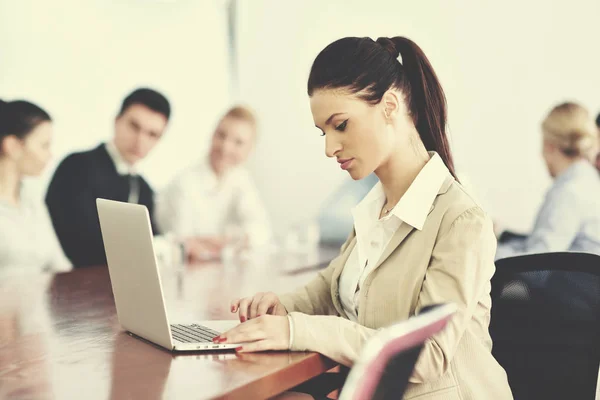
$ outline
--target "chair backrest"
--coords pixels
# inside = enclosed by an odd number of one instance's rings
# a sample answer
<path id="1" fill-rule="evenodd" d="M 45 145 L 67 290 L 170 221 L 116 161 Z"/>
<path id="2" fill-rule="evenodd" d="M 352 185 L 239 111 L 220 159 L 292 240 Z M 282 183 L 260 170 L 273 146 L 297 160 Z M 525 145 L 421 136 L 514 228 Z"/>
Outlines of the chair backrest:
<path id="1" fill-rule="evenodd" d="M 506 371 L 515 399 L 594 399 L 600 359 L 600 255 L 564 252 L 526 255 L 497 260 L 491 289 L 492 305 L 490 331 L 493 342 L 493 354 Z"/>
<path id="2" fill-rule="evenodd" d="M 368 340 L 359 358 L 351 370 L 340 395 L 340 400 L 378 400 L 401 399 L 420 352 L 426 340 L 444 328 L 456 310 L 454 303 L 426 307 L 416 316 L 381 330 Z"/>

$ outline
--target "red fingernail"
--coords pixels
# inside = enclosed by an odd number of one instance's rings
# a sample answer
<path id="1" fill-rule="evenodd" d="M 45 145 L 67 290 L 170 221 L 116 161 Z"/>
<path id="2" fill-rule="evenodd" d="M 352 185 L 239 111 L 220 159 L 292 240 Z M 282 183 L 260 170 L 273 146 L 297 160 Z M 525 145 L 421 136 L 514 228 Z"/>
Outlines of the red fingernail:
<path id="1" fill-rule="evenodd" d="M 246 317 L 242 317 L 244 316 L 240 317 L 240 321 L 243 322 L 247 321 L 246 320 Z"/>
<path id="2" fill-rule="evenodd" d="M 244 349 L 242 348 L 244 347 L 240 346 L 236 348 L 235 349 L 236 353 L 237 351 L 241 351 Z"/>
<path id="3" fill-rule="evenodd" d="M 231 312 L 235 312 L 235 307 L 232 306 L 231 308 Z"/>
<path id="4" fill-rule="evenodd" d="M 217 343 L 220 339 L 220 338 L 218 335 L 216 338 L 215 336 L 212 340 L 213 343 Z"/>
<path id="5" fill-rule="evenodd" d="M 221 337 L 218 339 L 218 343 L 222 343 L 226 341 L 228 339 L 226 338 Z"/>

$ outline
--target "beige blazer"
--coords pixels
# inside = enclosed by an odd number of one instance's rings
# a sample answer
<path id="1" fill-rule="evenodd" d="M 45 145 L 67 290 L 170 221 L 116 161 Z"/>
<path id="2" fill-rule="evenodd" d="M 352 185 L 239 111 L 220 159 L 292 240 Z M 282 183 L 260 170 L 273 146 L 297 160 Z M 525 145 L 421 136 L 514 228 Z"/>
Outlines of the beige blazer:
<path id="1" fill-rule="evenodd" d="M 341 254 L 311 282 L 295 293 L 281 296 L 281 301 L 292 317 L 293 336 L 292 351 L 317 351 L 344 365 L 350 366 L 359 355 L 364 342 L 377 330 L 414 315 L 425 306 L 437 303 L 454 302 L 459 308 L 446 329 L 428 340 L 418 360 L 404 399 L 485 400 L 504 400 L 512 398 L 505 371 L 491 355 L 492 342 L 488 330 L 491 304 L 490 293 L 490 280 L 495 271 L 494 258 L 496 243 L 491 220 L 449 173 L 433 203 L 422 230 L 417 230 L 404 222 L 391 240 L 378 263 L 365 281 L 360 293 L 357 323 L 350 321 L 343 310 L 339 297 L 338 280 L 349 256 L 357 241 L 353 233 L 341 249 Z"/>

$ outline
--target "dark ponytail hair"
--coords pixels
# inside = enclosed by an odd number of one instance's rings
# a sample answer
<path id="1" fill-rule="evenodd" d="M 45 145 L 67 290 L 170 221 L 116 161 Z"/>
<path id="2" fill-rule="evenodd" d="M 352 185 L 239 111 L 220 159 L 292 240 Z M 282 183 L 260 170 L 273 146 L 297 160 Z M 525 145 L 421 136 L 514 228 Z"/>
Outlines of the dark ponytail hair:
<path id="1" fill-rule="evenodd" d="M 456 178 L 453 160 L 446 132 L 446 124 L 447 116 L 445 95 L 431 64 L 419 46 L 406 37 L 380 38 L 375 41 L 369 38 L 347 37 L 332 43 L 319 53 L 312 66 L 308 81 L 308 95 L 311 96 L 317 89 L 345 89 L 371 104 L 378 104 L 387 90 L 393 88 L 398 89 L 404 94 L 410 116 L 426 149 L 438 153 L 451 173 Z M 397 61 L 400 54 L 403 62 Z"/>
<path id="2" fill-rule="evenodd" d="M 15 136 L 20 139 L 24 139 L 32 131 L 42 122 L 51 121 L 50 115 L 44 110 L 35 104 L 21 100 L 7 102 L 0 100 L 0 143 L 6 136 Z"/>

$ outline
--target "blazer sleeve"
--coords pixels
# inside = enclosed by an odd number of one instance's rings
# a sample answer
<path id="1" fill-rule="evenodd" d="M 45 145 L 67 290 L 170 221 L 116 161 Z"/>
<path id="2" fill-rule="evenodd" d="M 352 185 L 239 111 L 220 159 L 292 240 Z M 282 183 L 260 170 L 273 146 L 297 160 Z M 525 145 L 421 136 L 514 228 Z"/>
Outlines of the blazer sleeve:
<path id="1" fill-rule="evenodd" d="M 293 312 L 289 314 L 292 320 L 291 326 L 294 330 L 294 340 L 290 347 L 292 351 L 313 351 L 318 352 L 339 363 L 346 366 L 351 366 L 358 357 L 365 343 L 377 330 L 366 327 L 342 317 L 331 315 L 309 315 L 299 312 Z"/>
<path id="2" fill-rule="evenodd" d="M 295 292 L 280 296 L 280 300 L 288 312 L 298 312 L 311 315 L 337 315 L 337 311 L 334 306 L 331 292 L 332 276 L 343 254 L 354 236 L 353 233 L 342 246 L 339 255 L 333 260 L 332 260 L 327 268 L 319 273 L 314 279 L 305 286 Z"/>
<path id="3" fill-rule="evenodd" d="M 312 315 L 329 315 L 336 314 L 331 295 L 331 280 L 335 262 L 332 262 L 325 270 L 321 272 L 310 282 L 305 286 L 295 292 L 280 296 L 280 300 L 289 314 L 294 311 Z"/>
<path id="4" fill-rule="evenodd" d="M 420 383 L 432 380 L 444 374 L 449 367 L 461 339 L 471 320 L 479 301 L 490 290 L 490 281 L 495 271 L 494 258 L 496 242 L 491 221 L 480 208 L 474 207 L 464 212 L 453 221 L 447 232 L 441 232 L 434 247 L 432 255 L 418 299 L 416 312 L 428 305 L 451 302 L 457 305 L 457 311 L 445 329 L 427 341 L 421 353 L 409 382 Z"/>
<path id="5" fill-rule="evenodd" d="M 57 169 L 49 186 L 46 196 L 46 204 L 57 236 L 66 256 L 70 259 L 74 266 L 85 266 L 97 264 L 105 264 L 106 260 L 97 213 L 94 190 L 89 181 L 88 171 L 85 167 L 85 160 L 72 155 L 63 160 Z"/>

